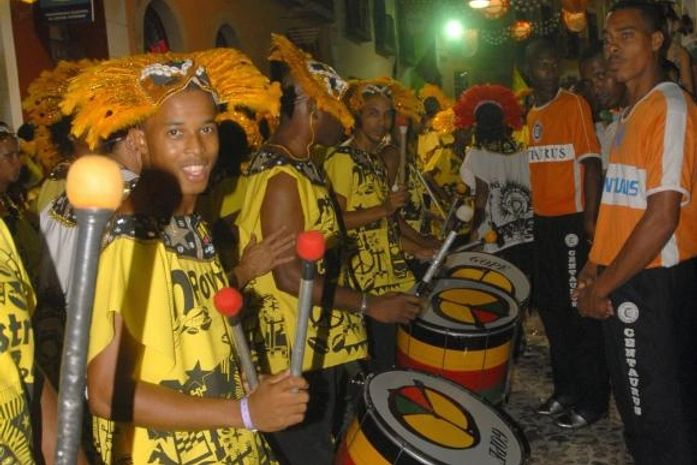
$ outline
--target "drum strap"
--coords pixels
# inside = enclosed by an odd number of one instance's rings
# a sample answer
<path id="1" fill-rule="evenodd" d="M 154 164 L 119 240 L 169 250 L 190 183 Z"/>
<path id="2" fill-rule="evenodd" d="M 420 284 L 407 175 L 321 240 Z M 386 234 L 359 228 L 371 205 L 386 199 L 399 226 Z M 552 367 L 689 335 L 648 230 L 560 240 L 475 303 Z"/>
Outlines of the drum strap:
<path id="1" fill-rule="evenodd" d="M 336 216 L 341 238 L 340 245 L 342 252 L 339 254 L 340 260 L 339 266 L 344 267 L 354 289 L 360 292 L 364 292 L 356 276 L 353 266 L 353 258 L 358 252 L 356 244 L 349 236 L 344 221 L 342 211 L 336 197 L 335 191 L 333 189 L 331 183 L 327 179 L 326 184 L 330 200 L 335 211 Z"/>

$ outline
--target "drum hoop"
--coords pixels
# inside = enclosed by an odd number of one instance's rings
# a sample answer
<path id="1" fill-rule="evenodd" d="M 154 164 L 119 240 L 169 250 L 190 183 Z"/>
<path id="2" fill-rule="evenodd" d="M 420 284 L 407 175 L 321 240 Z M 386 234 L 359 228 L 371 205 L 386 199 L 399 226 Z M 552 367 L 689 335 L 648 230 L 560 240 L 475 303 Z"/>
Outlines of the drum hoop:
<path id="1" fill-rule="evenodd" d="M 442 269 L 442 274 L 446 273 L 452 268 L 463 266 L 467 266 L 479 269 L 488 269 L 484 266 L 476 263 L 470 263 L 468 259 L 481 257 L 481 258 L 499 262 L 504 262 L 516 279 L 510 279 L 511 277 L 507 275 L 513 286 L 513 295 L 518 299 L 520 299 L 521 307 L 529 301 L 531 290 L 531 285 L 529 279 L 522 270 L 512 263 L 496 255 L 483 252 L 464 251 L 458 252 L 448 255 Z M 464 257 L 465 263 L 454 265 L 449 265 L 449 262 L 459 257 Z M 524 298 L 518 294 L 523 292 L 523 287 L 527 287 Z M 444 279 L 462 279 L 456 277 L 440 276 Z M 496 271 L 506 275 L 506 273 L 498 270 L 489 270 Z M 513 281 L 519 281 L 518 283 Z"/>
<path id="2" fill-rule="evenodd" d="M 515 311 L 515 315 L 512 318 L 509 313 L 510 321 L 503 322 L 499 323 L 495 326 L 479 329 L 454 321 L 453 324 L 461 325 L 467 327 L 461 327 L 456 330 L 451 327 L 446 326 L 424 320 L 420 315 L 414 320 L 427 328 L 440 333 L 448 335 L 467 334 L 496 334 L 508 330 L 515 325 L 520 317 L 520 306 L 514 296 L 499 288 L 493 285 L 483 282 L 466 279 L 443 279 L 438 281 L 434 289 L 429 297 L 429 309 L 426 311 L 434 311 L 430 308 L 433 304 L 433 295 L 439 292 L 451 289 L 471 289 L 479 291 L 483 290 L 494 293 L 505 300 L 509 305 L 509 311 Z M 450 282 L 460 285 L 446 287 L 439 289 L 440 284 L 444 286 Z"/>
<path id="3" fill-rule="evenodd" d="M 369 374 L 365 381 L 365 386 L 363 394 L 363 398 L 366 405 L 366 413 L 373 416 L 375 425 L 383 431 L 392 442 L 401 446 L 414 458 L 425 465 L 450 465 L 432 457 L 426 457 L 432 462 L 426 462 L 424 457 L 420 457 L 419 454 L 424 454 L 403 441 L 397 441 L 398 433 L 391 427 L 387 423 L 380 415 L 373 415 L 373 412 L 377 412 L 377 408 L 369 397 L 369 386 L 373 378 L 382 374 L 397 372 L 407 372 L 436 378 L 450 385 L 459 390 L 464 390 L 487 406 L 490 411 L 502 421 L 510 430 L 513 435 L 518 441 L 521 447 L 522 462 L 518 465 L 524 465 L 528 460 L 531 452 L 529 442 L 523 431 L 522 427 L 507 413 L 500 408 L 478 394 L 440 375 L 433 373 L 428 373 L 410 368 L 401 368 L 397 370 L 392 370 L 376 374 L 374 373 Z"/>

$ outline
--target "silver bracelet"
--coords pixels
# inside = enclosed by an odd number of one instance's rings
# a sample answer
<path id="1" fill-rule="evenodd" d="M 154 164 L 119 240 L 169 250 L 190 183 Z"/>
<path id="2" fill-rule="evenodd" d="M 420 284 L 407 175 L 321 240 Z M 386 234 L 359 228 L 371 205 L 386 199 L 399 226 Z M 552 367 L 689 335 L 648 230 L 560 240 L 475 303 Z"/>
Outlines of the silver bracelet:
<path id="1" fill-rule="evenodd" d="M 359 311 L 361 316 L 367 316 L 368 306 L 368 293 L 363 291 L 362 295 L 360 307 Z"/>

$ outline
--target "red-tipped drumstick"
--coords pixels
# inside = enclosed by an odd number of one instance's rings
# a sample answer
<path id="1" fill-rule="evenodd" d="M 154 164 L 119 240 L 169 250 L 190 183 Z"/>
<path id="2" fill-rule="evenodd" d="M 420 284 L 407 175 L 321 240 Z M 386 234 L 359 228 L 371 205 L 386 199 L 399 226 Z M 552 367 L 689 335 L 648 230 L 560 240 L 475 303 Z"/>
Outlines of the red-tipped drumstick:
<path id="1" fill-rule="evenodd" d="M 471 206 L 467 205 L 462 205 L 456 210 L 455 215 L 458 221 L 456 221 L 436 255 L 424 276 L 421 282 L 417 284 L 415 294 L 420 296 L 433 278 L 439 269 L 446 255 L 457 236 L 457 231 L 462 223 L 465 223 L 471 220 L 474 212 Z"/>
<path id="2" fill-rule="evenodd" d="M 85 369 L 101 240 L 106 223 L 120 203 L 123 195 L 123 184 L 118 163 L 101 155 L 85 155 L 74 162 L 68 173 L 66 187 L 67 197 L 74 208 L 78 226 L 78 237 L 72 271 L 74 284 L 67 299 L 69 304 L 62 357 L 59 392 L 57 438 L 55 456 L 55 464 L 72 465 L 76 462 L 81 438 L 85 383 Z"/>
<path id="3" fill-rule="evenodd" d="M 299 234 L 296 243 L 296 250 L 298 255 L 302 261 L 302 274 L 300 285 L 298 300 L 298 310 L 295 339 L 291 355 L 291 373 L 295 376 L 300 376 L 302 372 L 303 360 L 308 326 L 312 304 L 312 293 L 316 271 L 315 262 L 323 257 L 325 249 L 325 242 L 324 237 L 319 231 L 307 231 Z"/>
<path id="4" fill-rule="evenodd" d="M 254 389 L 258 384 L 257 374 L 251 358 L 250 352 L 241 325 L 241 311 L 243 304 L 243 299 L 241 294 L 235 289 L 228 287 L 219 290 L 214 297 L 214 304 L 218 312 L 229 318 L 233 332 L 233 338 L 240 363 L 250 389 Z"/>

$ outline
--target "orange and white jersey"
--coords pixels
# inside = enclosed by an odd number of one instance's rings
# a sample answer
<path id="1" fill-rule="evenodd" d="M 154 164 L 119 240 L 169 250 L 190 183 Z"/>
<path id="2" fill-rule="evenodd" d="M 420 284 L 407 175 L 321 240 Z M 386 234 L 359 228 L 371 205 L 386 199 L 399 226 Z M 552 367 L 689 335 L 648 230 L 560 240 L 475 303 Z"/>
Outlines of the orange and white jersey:
<path id="1" fill-rule="evenodd" d="M 545 216 L 559 216 L 583 212 L 584 208 L 584 194 L 583 183 L 585 171 L 581 161 L 590 157 L 600 157 L 600 147 L 595 134 L 590 107 L 584 99 L 564 89 L 560 89 L 554 99 L 544 105 L 532 108 L 528 113 L 527 122 L 529 131 L 528 154 L 531 182 L 533 210 L 536 215 Z"/>
<path id="2" fill-rule="evenodd" d="M 697 107 L 682 89 L 674 83 L 665 82 L 658 85 L 633 107 L 632 111 L 621 119 L 613 144 L 608 168 L 604 182 L 602 199 L 596 228 L 595 239 L 590 258 L 594 262 L 601 265 L 609 265 L 615 258 L 646 211 L 648 197 L 658 192 L 675 191 L 683 194 L 678 227 L 659 253 L 647 267 L 670 267 L 697 255 L 697 204 L 691 201 L 691 194 L 697 187 L 696 159 L 697 139 Z"/>

